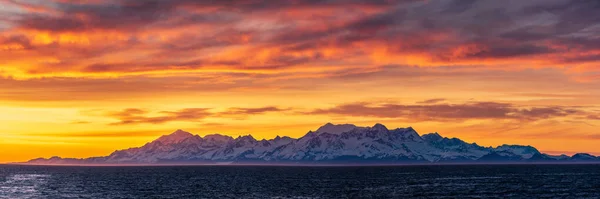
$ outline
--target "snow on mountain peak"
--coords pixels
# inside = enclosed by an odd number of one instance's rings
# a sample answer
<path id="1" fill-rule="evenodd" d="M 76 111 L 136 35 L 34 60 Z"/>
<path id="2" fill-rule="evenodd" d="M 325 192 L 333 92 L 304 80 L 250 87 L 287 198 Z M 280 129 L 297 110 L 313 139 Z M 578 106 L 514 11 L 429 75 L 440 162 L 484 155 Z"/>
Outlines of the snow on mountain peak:
<path id="1" fill-rule="evenodd" d="M 360 127 L 350 124 L 344 124 L 336 125 L 327 123 L 315 132 L 311 131 L 304 136 L 299 138 L 282 137 L 278 136 L 269 140 L 263 139 L 258 141 L 250 135 L 240 136 L 236 138 L 218 134 L 207 135 L 202 138 L 182 130 L 178 130 L 171 134 L 162 136 L 158 139 L 141 147 L 117 151 L 108 156 L 83 159 L 54 158 L 46 159 L 33 159 L 30 163 L 42 164 L 47 163 L 55 164 L 80 163 L 148 163 L 173 162 L 246 162 L 258 162 L 281 161 L 285 162 L 330 161 L 343 161 L 354 160 L 358 162 L 414 162 L 418 163 L 451 162 L 540 161 L 600 161 L 600 157 L 587 154 L 577 154 L 572 157 L 553 157 L 540 153 L 535 147 L 516 145 L 504 145 L 496 147 L 483 147 L 476 144 L 469 144 L 457 138 L 446 138 L 436 133 L 425 134 L 421 136 L 411 127 L 389 130 L 383 125 L 378 123 L 371 127 Z"/>
<path id="2" fill-rule="evenodd" d="M 357 128 L 358 127 L 352 124 L 343 124 L 335 125 L 331 123 L 328 123 L 321 127 L 315 132 L 320 133 L 340 134 L 342 133 L 351 131 Z"/>
<path id="3" fill-rule="evenodd" d="M 209 134 L 211 135 L 207 135 L 203 138 L 206 140 L 217 144 L 224 144 L 235 139 L 231 138 L 233 137 L 217 134 Z"/>
<path id="4" fill-rule="evenodd" d="M 438 141 L 444 138 L 438 133 L 436 132 L 433 133 L 423 134 L 421 137 L 426 140 L 431 141 Z"/>
<path id="5" fill-rule="evenodd" d="M 279 135 L 277 136 L 273 139 L 268 141 L 272 141 L 276 143 L 287 143 L 293 141 L 291 140 L 295 140 L 294 139 L 287 136 L 281 137 Z"/>
<path id="6" fill-rule="evenodd" d="M 574 154 L 571 158 L 571 159 L 576 160 L 595 160 L 600 158 L 587 153 L 576 153 L 578 154 Z"/>
<path id="7" fill-rule="evenodd" d="M 157 139 L 156 141 L 158 141 L 165 144 L 172 143 L 179 143 L 186 139 L 191 138 L 189 137 L 194 137 L 194 135 L 188 132 L 187 132 L 180 129 L 168 135 L 164 135 Z"/>
<path id="8" fill-rule="evenodd" d="M 194 135 L 190 133 L 180 129 L 177 130 L 171 134 L 169 135 L 174 136 L 192 136 Z"/>
<path id="9" fill-rule="evenodd" d="M 412 127 L 408 127 L 406 128 L 398 128 L 391 131 L 395 136 L 397 136 L 401 137 L 405 140 L 420 141 L 424 140 L 423 139 Z"/>
<path id="10" fill-rule="evenodd" d="M 540 152 L 535 148 L 531 146 L 513 145 L 504 144 L 495 148 L 496 152 L 501 154 L 504 152 L 508 152 L 512 154 L 516 154 L 517 155 L 527 159 L 532 157 L 536 154 L 540 154 Z"/>

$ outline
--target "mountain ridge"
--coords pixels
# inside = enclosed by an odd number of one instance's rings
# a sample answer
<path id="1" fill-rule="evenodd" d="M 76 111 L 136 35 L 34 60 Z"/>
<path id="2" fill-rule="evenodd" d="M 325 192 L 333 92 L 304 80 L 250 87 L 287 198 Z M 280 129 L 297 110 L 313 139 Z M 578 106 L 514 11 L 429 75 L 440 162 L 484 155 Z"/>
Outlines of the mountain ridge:
<path id="1" fill-rule="evenodd" d="M 217 134 L 213 134 L 202 137 L 179 129 L 171 134 L 161 136 L 157 139 L 140 146 L 122 150 L 117 150 L 107 156 L 86 158 L 81 159 L 53 157 L 48 159 L 40 158 L 29 160 L 26 164 L 132 164 L 162 164 L 177 163 L 186 164 L 190 163 L 207 164 L 242 164 L 246 163 L 267 164 L 422 164 L 450 163 L 545 162 L 600 162 L 600 158 L 586 153 L 579 153 L 572 156 L 555 156 L 542 153 L 534 147 L 530 146 L 504 144 L 496 147 L 486 147 L 473 143 L 468 143 L 458 138 L 443 137 L 438 132 L 419 135 L 412 127 L 391 129 L 378 123 L 371 127 L 359 127 L 352 124 L 343 124 L 337 125 L 328 123 L 314 131 L 310 131 L 305 135 L 296 139 L 285 136 L 258 140 L 251 135 L 234 137 Z"/>

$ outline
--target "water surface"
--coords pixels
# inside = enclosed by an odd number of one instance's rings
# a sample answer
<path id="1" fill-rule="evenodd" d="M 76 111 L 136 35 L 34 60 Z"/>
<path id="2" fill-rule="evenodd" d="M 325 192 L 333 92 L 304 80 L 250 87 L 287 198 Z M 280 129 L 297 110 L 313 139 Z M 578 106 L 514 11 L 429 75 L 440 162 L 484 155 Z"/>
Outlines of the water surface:
<path id="1" fill-rule="evenodd" d="M 507 198 L 600 198 L 600 165 L 450 165 L 428 166 L 379 166 L 357 167 L 229 166 L 174 166 L 140 167 L 69 167 L 0 165 L 0 198 L 196 198 L 405 198 L 409 197 L 424 198 Z"/>

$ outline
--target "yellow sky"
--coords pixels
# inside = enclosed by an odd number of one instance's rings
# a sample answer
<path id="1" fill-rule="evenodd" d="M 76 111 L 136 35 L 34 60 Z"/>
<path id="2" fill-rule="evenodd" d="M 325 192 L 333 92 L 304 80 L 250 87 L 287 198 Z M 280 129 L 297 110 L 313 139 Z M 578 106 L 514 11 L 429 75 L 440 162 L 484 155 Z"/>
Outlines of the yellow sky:
<path id="1" fill-rule="evenodd" d="M 181 128 L 200 135 L 217 133 L 234 136 L 251 134 L 256 138 L 272 138 L 276 135 L 298 137 L 328 122 L 369 126 L 380 122 L 391 128 L 413 126 L 420 134 L 434 132 L 487 146 L 506 144 L 530 145 L 552 154 L 583 152 L 599 154 L 600 98 L 600 24 L 586 16 L 597 11 L 588 9 L 586 2 L 571 2 L 577 10 L 559 9 L 551 3 L 516 2 L 509 5 L 489 2 L 463 8 L 441 1 L 387 2 L 335 1 L 316 5 L 301 1 L 284 1 L 274 4 L 257 2 L 243 4 L 214 2 L 200 5 L 195 1 L 167 1 L 158 6 L 144 1 L 128 4 L 118 1 L 20 1 L 0 0 L 0 163 L 22 161 L 40 157 L 85 157 L 106 155 L 115 150 L 138 146 Z"/>

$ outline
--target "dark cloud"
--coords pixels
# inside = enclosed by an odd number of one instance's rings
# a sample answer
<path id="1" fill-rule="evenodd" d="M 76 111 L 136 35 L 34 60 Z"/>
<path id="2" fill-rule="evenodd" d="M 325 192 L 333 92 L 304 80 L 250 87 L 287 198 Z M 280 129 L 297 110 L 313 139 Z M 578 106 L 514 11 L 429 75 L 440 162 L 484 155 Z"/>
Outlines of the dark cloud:
<path id="1" fill-rule="evenodd" d="M 562 59 L 560 61 L 567 64 L 572 63 L 579 63 L 592 62 L 596 62 L 600 61 L 600 54 L 593 54 L 591 55 L 585 55 L 574 57 L 570 57 Z M 600 42 L 599 40 L 598 42 Z"/>
<path id="2" fill-rule="evenodd" d="M 317 48 L 324 43 L 333 44 L 339 46 L 348 46 L 357 42 L 378 42 L 385 43 L 390 50 L 399 54 L 410 52 L 425 53 L 430 54 L 432 59 L 442 61 L 454 61 L 496 58 L 497 59 L 531 57 L 595 49 L 599 49 L 596 42 L 590 42 L 594 35 L 600 34 L 598 29 L 590 29 L 586 33 L 575 38 L 570 34 L 575 34 L 598 25 L 599 15 L 590 13 L 597 11 L 598 3 L 590 1 L 537 1 L 504 3 L 499 1 L 426 1 L 392 7 L 385 11 L 378 13 L 350 22 L 345 25 L 331 28 L 323 31 L 298 31 L 282 33 L 280 41 L 301 43 L 291 48 L 296 49 Z M 466 46 L 471 46 L 471 50 L 456 51 Z M 556 48 L 568 44 L 570 48 Z M 596 55 L 588 58 L 595 60 Z M 578 60 L 576 56 L 570 60 Z"/>
<path id="3" fill-rule="evenodd" d="M 229 21 L 233 18 L 219 12 L 203 13 L 195 13 L 187 12 L 176 8 L 192 3 L 192 1 L 139 0 L 127 0 L 123 1 L 107 1 L 104 3 L 91 3 L 55 2 L 54 8 L 58 15 L 53 14 L 39 13 L 25 14 L 16 22 L 21 28 L 59 32 L 75 32 L 99 30 L 126 30 L 130 31 L 135 30 L 153 25 L 165 27 L 165 28 L 180 25 L 204 23 L 220 23 Z"/>
<path id="4" fill-rule="evenodd" d="M 3 35 L 5 39 L 0 39 L 0 44 L 16 44 L 32 54 L 19 53 L 0 55 L 2 59 L 25 59 L 32 56 L 50 56 L 61 61 L 42 63 L 27 72 L 35 74 L 66 72 L 100 73 L 109 72 L 129 73 L 168 70 L 204 70 L 205 66 L 220 62 L 234 63 L 224 69 L 251 70 L 279 70 L 309 65 L 315 67 L 355 64 L 353 58 L 363 58 L 363 66 L 372 65 L 374 50 L 382 50 L 384 55 L 400 62 L 411 56 L 420 56 L 417 63 L 396 63 L 411 65 L 457 65 L 471 63 L 483 65 L 492 64 L 495 59 L 517 63 L 523 60 L 545 62 L 555 68 L 563 64 L 578 64 L 598 61 L 600 46 L 598 40 L 600 15 L 596 14 L 599 7 L 598 1 L 546 0 L 519 1 L 467 0 L 431 1 L 409 0 L 353 0 L 349 1 L 333 0 L 306 0 L 292 1 L 270 0 L 245 1 L 239 0 L 214 1 L 194 0 L 118 0 L 83 2 L 55 1 L 20 1 L 15 5 L 39 11 L 21 12 L 7 21 L 13 29 L 7 31 L 19 33 Z M 97 38 L 84 46 L 70 45 L 66 42 L 53 41 L 32 45 L 31 38 L 20 36 L 22 30 L 31 30 L 55 33 L 88 33 L 117 32 L 130 39 L 114 40 Z M 249 48 L 243 52 L 233 51 L 214 60 L 205 60 L 220 52 L 228 52 L 241 46 Z M 119 64 L 110 59 L 90 59 L 102 57 L 118 57 Z M 525 64 L 522 68 L 539 67 Z"/>
<path id="5" fill-rule="evenodd" d="M 364 6 L 389 6 L 402 1 L 365 1 L 361 0 L 347 1 L 313 0 L 289 1 L 268 0 L 256 1 L 228 0 L 224 1 L 186 0 L 126 0 L 120 1 L 111 0 L 98 3 L 77 3 L 69 1 L 57 1 L 38 6 L 46 6 L 46 8 L 59 14 L 36 13 L 24 14 L 15 23 L 24 28 L 40 30 L 65 32 L 78 31 L 86 31 L 98 29 L 109 29 L 134 30 L 151 26 L 157 26 L 166 28 L 205 23 L 211 24 L 218 23 L 228 23 L 241 20 L 239 13 L 245 13 L 263 11 L 271 12 L 283 9 L 294 9 L 318 6 L 332 6 L 347 5 Z M 22 7 L 34 6 L 34 3 L 21 3 Z M 205 12 L 197 12 L 204 9 L 209 10 Z"/>
<path id="6" fill-rule="evenodd" d="M 464 58 L 468 59 L 473 58 L 505 58 L 525 56 L 541 54 L 545 54 L 549 53 L 554 52 L 551 48 L 543 46 L 526 45 L 514 46 L 509 46 L 501 47 L 498 45 L 488 45 L 477 51 L 461 55 L 460 58 Z"/>
<path id="7" fill-rule="evenodd" d="M 568 107 L 540 107 L 524 108 L 508 103 L 486 102 L 476 102 L 460 104 L 439 104 L 411 105 L 388 103 L 371 103 L 361 102 L 357 103 L 345 104 L 325 109 L 317 109 L 308 113 L 313 114 L 328 114 L 349 116 L 362 117 L 401 118 L 409 120 L 428 121 L 461 121 L 475 119 L 506 119 L 528 121 L 532 121 L 566 116 L 584 113 L 584 111 Z"/>

